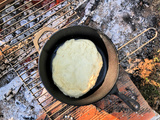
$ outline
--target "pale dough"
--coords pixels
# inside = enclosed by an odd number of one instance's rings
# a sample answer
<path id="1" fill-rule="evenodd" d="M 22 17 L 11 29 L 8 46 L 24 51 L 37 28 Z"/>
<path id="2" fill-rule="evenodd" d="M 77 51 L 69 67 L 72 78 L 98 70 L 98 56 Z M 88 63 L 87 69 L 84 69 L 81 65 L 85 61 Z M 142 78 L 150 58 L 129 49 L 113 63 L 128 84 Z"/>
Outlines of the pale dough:
<path id="1" fill-rule="evenodd" d="M 80 39 L 76 40 L 72 39 L 67 41 L 57 50 L 56 55 L 52 62 L 52 73 L 53 81 L 64 94 L 69 96 L 72 97 L 78 98 L 88 92 L 95 84 L 98 76 L 103 64 L 102 58 L 96 47 L 92 41 L 85 39 Z"/>

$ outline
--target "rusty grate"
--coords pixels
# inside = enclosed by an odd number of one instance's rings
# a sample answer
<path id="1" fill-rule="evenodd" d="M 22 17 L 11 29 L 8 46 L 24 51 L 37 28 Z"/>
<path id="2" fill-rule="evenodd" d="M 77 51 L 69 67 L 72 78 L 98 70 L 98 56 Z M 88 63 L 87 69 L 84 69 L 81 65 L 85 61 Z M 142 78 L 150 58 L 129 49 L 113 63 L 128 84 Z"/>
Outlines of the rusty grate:
<path id="1" fill-rule="evenodd" d="M 66 114 L 70 115 L 75 114 L 79 114 L 74 110 L 79 107 L 65 104 L 53 98 L 45 89 L 42 83 L 38 74 L 38 62 L 39 50 L 34 46 L 34 42 L 35 35 L 42 30 L 47 27 L 54 29 L 54 32 L 62 28 L 72 25 L 77 24 L 76 22 L 81 18 L 77 14 L 73 7 L 75 7 L 70 0 L 64 0 L 60 3 L 56 3 L 56 1 L 52 1 L 45 3 L 42 7 L 43 0 L 37 0 L 37 2 L 33 4 L 33 0 L 29 0 L 22 4 L 22 0 L 18 0 L 13 2 L 5 8 L 0 10 L 1 15 L 0 18 L 0 40 L 4 42 L 0 42 L 0 78 L 4 80 L 8 73 L 11 72 L 19 76 L 21 80 L 22 80 L 24 84 L 32 94 L 44 111 L 50 120 L 51 119 L 62 118 Z M 38 44 L 41 48 L 44 44 L 49 38 L 53 32 L 47 32 L 39 39 Z M 151 29 L 156 31 L 154 28 L 150 28 L 145 31 L 134 38 L 123 46 L 117 50 L 120 50 L 142 34 L 147 31 Z M 13 5 L 17 7 L 13 10 L 9 8 Z M 156 32 L 155 36 L 150 40 L 146 44 L 151 41 L 157 36 L 157 32 Z M 7 11 L 7 14 L 3 15 L 3 11 Z M 129 53 L 132 54 L 138 50 Z M 74 111 L 70 114 L 69 111 Z M 142 47 L 145 45 L 143 43 Z M 83 110 L 87 111 L 88 109 Z M 140 49 L 141 47 L 137 48 Z M 7 16 L 10 15 L 10 17 Z M 23 18 L 22 16 L 23 13 Z"/>

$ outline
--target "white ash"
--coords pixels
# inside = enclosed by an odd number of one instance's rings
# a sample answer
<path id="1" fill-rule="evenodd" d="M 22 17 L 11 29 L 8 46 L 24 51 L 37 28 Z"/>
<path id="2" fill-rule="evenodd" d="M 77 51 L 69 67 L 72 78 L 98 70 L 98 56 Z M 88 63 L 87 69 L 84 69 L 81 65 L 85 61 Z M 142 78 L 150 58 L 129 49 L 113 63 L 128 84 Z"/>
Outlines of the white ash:
<path id="1" fill-rule="evenodd" d="M 20 34 L 22 32 L 20 30 L 16 30 L 15 32 L 16 34 Z"/>
<path id="2" fill-rule="evenodd" d="M 12 80 L 13 79 L 14 79 L 15 74 L 11 73 L 13 74 L 7 74 L 7 78 Z"/>
<path id="3" fill-rule="evenodd" d="M 58 5 L 53 9 L 57 11 L 58 10 L 63 7 L 62 6 L 60 3 L 59 5 Z"/>
<path id="4" fill-rule="evenodd" d="M 75 8 L 76 10 L 78 8 L 86 2 L 88 2 L 88 0 L 74 0 L 76 1 L 71 1 L 72 4 Z M 63 6 L 63 5 L 62 4 L 62 6 Z"/>
<path id="5" fill-rule="evenodd" d="M 5 6 L 5 12 L 8 13 L 13 11 L 14 14 L 16 14 L 16 11 L 14 11 L 15 10 L 15 7 L 14 6 L 10 6 L 10 4 L 8 4 Z M 9 7 L 10 6 L 10 7 Z"/>
<path id="6" fill-rule="evenodd" d="M 124 0 L 117 0 L 111 1 L 113 0 L 100 1 L 98 6 L 96 10 L 91 11 L 91 9 L 95 1 L 96 0 L 90 0 L 86 5 L 84 14 L 79 23 L 80 24 L 85 22 L 89 15 L 90 17 L 91 15 L 91 20 L 89 24 L 89 26 L 100 30 L 108 36 L 112 41 L 115 45 L 117 49 L 126 43 L 134 37 L 136 36 L 150 26 L 149 19 L 146 17 L 138 13 L 138 16 L 133 9 L 134 7 L 135 9 L 138 5 L 138 3 Z M 133 42 L 132 42 L 125 47 L 119 51 L 119 58 L 120 60 L 127 55 L 137 48 L 138 48 L 144 43 L 147 41 L 148 41 L 145 34 L 144 34 L 138 38 Z M 126 23 L 123 18 L 125 15 L 129 15 L 132 20 L 130 24 Z M 124 67 L 128 68 L 127 65 L 128 65 L 125 60 L 123 64 L 123 62 L 120 64 Z M 142 54 L 143 56 L 143 51 L 142 53 L 140 49 L 135 55 L 138 54 Z M 136 28 L 134 31 L 133 25 L 135 25 L 135 29 Z"/>
<path id="7" fill-rule="evenodd" d="M 22 87 L 21 87 L 20 83 L 24 84 L 23 83 L 20 79 L 19 77 L 15 77 L 8 85 L 7 83 L 7 89 L 8 89 L 12 88 L 12 90 L 8 91 L 2 90 L 4 91 L 0 93 L 2 94 L 3 93 L 7 95 L 7 97 L 5 99 L 9 101 L 5 101 L 4 98 L 5 97 L 0 97 L 0 105 L 3 106 L 4 106 L 3 111 L 2 110 L 4 116 L 3 119 L 15 119 L 36 119 L 41 113 L 41 108 L 35 100 L 31 93 L 27 89 L 21 90 Z M 49 11 L 48 11 L 45 15 L 39 16 L 46 11 L 42 10 L 41 10 L 32 15 L 33 11 L 34 10 L 26 10 L 27 11 L 23 13 L 23 16 L 20 16 L 17 21 L 17 19 L 11 19 L 15 13 L 16 11 L 13 13 L 4 17 L 2 20 L 3 22 L 7 22 L 2 26 L 2 28 L 6 28 L 6 26 L 11 25 L 19 20 L 21 21 L 17 23 L 7 31 L 12 32 L 16 29 L 17 29 L 15 32 L 16 38 L 13 37 L 13 34 L 9 34 L 4 40 L 0 42 L 0 44 L 3 44 L 9 41 L 10 40 L 12 41 L 7 44 L 12 45 L 23 39 L 31 34 L 41 26 L 44 22 L 43 22 L 40 24 L 38 24 L 34 27 L 33 26 L 38 22 L 42 21 L 43 20 L 50 15 L 55 13 L 55 10 L 53 9 Z M 24 49 L 20 49 L 16 54 L 23 54 L 18 56 L 18 61 L 21 61 L 30 51 L 30 55 L 31 54 L 35 52 L 35 49 L 33 49 L 29 51 L 24 51 Z M 31 79 L 35 79 L 38 75 L 38 74 L 35 70 L 29 73 L 30 74 L 34 74 L 29 78 Z M 24 71 L 19 73 L 20 74 L 24 74 L 20 77 L 25 80 L 28 76 L 28 72 L 26 73 L 25 69 Z M 37 63 L 38 62 L 34 61 L 28 65 L 27 66 L 27 70 L 31 68 L 35 65 L 37 65 Z M 68 3 L 65 2 L 61 5 L 57 6 L 57 9 L 60 9 L 60 7 L 64 6 Z M 14 5 L 13 7 L 10 7 L 7 12 L 10 12 L 14 10 L 15 9 Z M 22 42 L 21 46 L 19 43 L 18 48 L 19 48 L 26 45 Z M 38 88 L 35 88 L 31 90 L 34 92 L 38 91 Z M 24 33 L 21 33 L 32 27 L 33 28 L 28 31 Z M 28 106 L 30 105 L 34 106 L 34 109 L 33 110 Z M 30 16 L 24 19 L 25 15 L 28 15 L 31 14 Z M 1 15 L 2 16 L 6 15 L 6 11 Z M 40 87 L 44 87 L 41 83 L 39 86 Z M 8 76 L 8 79 L 12 77 L 13 76 Z M 25 9 L 26 8 L 22 8 L 20 11 Z M 54 18 L 58 17 L 58 15 L 57 14 Z M 57 22 L 53 25 L 58 24 L 58 22 Z M 17 99 L 18 96 L 21 99 Z M 38 15 L 39 17 L 35 19 Z M 9 58 L 10 60 L 13 58 Z M 24 63 L 24 65 L 26 64 L 28 63 Z M 18 85 L 17 83 L 16 81 L 18 81 Z M 2 86 L 0 89 L 2 88 L 4 89 Z M 19 2 L 17 5 L 20 4 Z M 61 19 L 60 19 L 61 21 L 63 20 Z M 9 32 L 5 33 L 8 34 L 8 33 Z M 38 80 L 37 83 L 39 82 Z M 13 88 L 12 87 L 13 84 Z"/>
<path id="8" fill-rule="evenodd" d="M 42 109 L 35 100 L 30 91 L 27 90 L 29 89 L 22 89 L 23 87 L 23 83 L 21 79 L 17 76 L 8 84 L 0 88 L 0 104 L 3 109 L 2 108 L 1 112 L 3 115 L 3 120 L 14 119 L 12 120 L 20 119 L 18 120 L 29 119 L 35 119 L 42 114 Z M 22 77 L 22 79 L 24 79 L 29 76 L 26 73 L 20 77 Z M 35 91 L 33 92 L 35 92 L 39 89 L 35 89 Z M 15 101 L 14 99 L 15 97 Z"/>
<path id="9" fill-rule="evenodd" d="M 21 77 L 23 80 L 27 78 L 28 76 L 28 74 L 24 72 L 27 72 L 25 71 L 20 74 L 24 73 L 25 74 L 21 75 Z"/>
<path id="10" fill-rule="evenodd" d="M 79 23 L 80 24 L 84 23 L 84 22 L 87 18 L 87 17 L 92 15 L 93 13 L 91 15 L 91 9 L 94 3 L 93 2 L 92 0 L 92 5 L 90 1 L 86 3 L 88 4 L 85 6 L 85 10 L 83 18 L 82 17 Z M 77 6 L 81 6 L 82 5 L 80 1 L 79 5 L 78 3 Z M 83 3 L 87 2 L 85 1 L 81 2 Z M 77 7 L 74 8 L 77 9 Z"/>
<path id="11" fill-rule="evenodd" d="M 54 12 L 49 11 L 47 12 L 43 15 L 42 21 L 43 20 L 53 14 Z"/>
<path id="12" fill-rule="evenodd" d="M 28 31 L 24 32 L 25 37 L 26 36 L 29 36 L 31 33 Z"/>
<path id="13" fill-rule="evenodd" d="M 30 78 L 34 79 L 37 78 L 37 73 L 38 72 L 34 71 L 30 73 L 32 76 Z M 32 67 L 33 67 L 33 66 L 32 65 Z"/>
<path id="14" fill-rule="evenodd" d="M 71 11 L 66 14 L 62 15 L 63 13 L 59 15 L 52 16 L 46 23 L 45 26 L 47 25 L 47 26 L 55 29 L 59 29 L 66 24 L 67 20 L 73 13 L 73 11 Z M 69 8 L 65 11 L 69 11 L 70 8 Z"/>
<path id="15" fill-rule="evenodd" d="M 15 31 L 15 28 L 13 27 L 11 27 L 11 32 Z"/>
<path id="16" fill-rule="evenodd" d="M 25 23 L 28 23 L 28 21 L 26 20 L 22 20 L 21 22 L 20 20 L 20 25 L 23 26 L 25 24 L 27 24 L 24 26 L 28 28 L 29 26 L 30 25 Z"/>
<path id="17" fill-rule="evenodd" d="M 27 64 L 28 68 L 29 69 L 30 69 L 34 66 L 38 64 L 37 63 L 35 59 L 34 61 L 30 63 L 28 62 L 24 63 L 25 66 L 27 63 L 28 65 Z M 28 63 L 29 63 L 29 64 L 28 64 Z"/>
<path id="18" fill-rule="evenodd" d="M 12 39 L 13 39 L 13 36 L 11 34 L 5 37 L 5 42 L 7 42 Z"/>
<path id="19" fill-rule="evenodd" d="M 0 46 L 4 44 L 6 42 L 0 41 Z"/>
<path id="20" fill-rule="evenodd" d="M 17 21 L 14 19 L 12 19 L 8 21 L 7 24 L 9 25 L 14 23 L 15 22 Z"/>
<path id="21" fill-rule="evenodd" d="M 67 1 L 65 1 L 60 5 L 63 7 L 67 5 Z"/>
<path id="22" fill-rule="evenodd" d="M 30 34 L 31 34 L 36 30 L 32 28 L 30 29 L 29 30 Z"/>
<path id="23" fill-rule="evenodd" d="M 39 14 L 43 14 L 42 13 L 44 12 L 40 10 L 41 11 L 37 11 L 40 13 L 36 15 L 37 16 L 35 16 L 38 22 L 41 20 L 41 16 Z"/>
<path id="24" fill-rule="evenodd" d="M 34 19 L 36 17 L 33 15 L 29 16 L 28 18 L 30 21 Z"/>
<path id="25" fill-rule="evenodd" d="M 10 43 L 10 45 L 12 45 L 18 42 L 18 40 L 16 39 L 12 39 Z"/>
<path id="26" fill-rule="evenodd" d="M 16 23 L 15 27 L 18 31 L 21 26 L 20 23 Z"/>
<path id="27" fill-rule="evenodd" d="M 6 99 L 9 100 L 8 98 L 9 98 L 11 90 L 12 92 L 13 90 L 13 94 L 12 95 L 11 93 L 12 97 L 16 94 L 23 83 L 19 77 L 15 77 L 10 83 L 0 88 L 0 97 L 1 95 L 0 100 Z"/>
<path id="28" fill-rule="evenodd" d="M 59 18 L 60 19 L 54 20 L 55 18 L 54 16 L 45 25 L 47 25 L 48 24 L 48 27 L 53 28 L 58 24 L 64 21 L 64 18 L 63 17 Z M 59 27 L 63 26 L 65 23 L 61 24 L 54 29 L 59 29 Z M 54 19 L 53 18 L 54 18 Z M 54 21 L 53 21 L 54 20 Z"/>
<path id="29" fill-rule="evenodd" d="M 34 11 L 30 9 L 28 10 L 27 11 L 28 14 L 32 14 L 33 12 Z"/>
<path id="30" fill-rule="evenodd" d="M 122 15 L 127 12 L 128 12 L 128 8 L 127 10 L 122 7 L 121 8 L 121 3 L 125 1 L 123 0 L 114 1 L 114 2 L 109 0 L 108 2 L 101 2 L 97 9 L 93 12 L 93 16 L 92 20 L 98 24 L 100 30 L 103 23 L 104 27 L 105 25 L 105 29 L 102 31 L 107 35 L 108 35 L 116 46 L 118 49 L 118 46 L 122 46 L 124 43 L 125 39 L 129 32 L 130 34 L 132 31 L 129 25 L 128 25 L 123 22 Z M 131 9 L 131 5 L 127 5 L 130 6 Z M 111 17 L 113 18 L 110 18 Z M 117 45 L 118 44 L 120 45 Z"/>
<path id="31" fill-rule="evenodd" d="M 26 4 L 26 7 L 30 7 L 34 4 L 33 3 L 28 1 L 24 1 L 24 4 Z"/>
<path id="32" fill-rule="evenodd" d="M 27 89 L 24 93 L 25 99 L 27 101 L 30 103 L 34 100 L 34 98 L 30 91 L 28 90 Z"/>
<path id="33" fill-rule="evenodd" d="M 25 38 L 24 34 L 20 34 L 22 35 L 18 35 L 17 39 L 20 40 L 24 39 Z"/>
<path id="34" fill-rule="evenodd" d="M 5 21 L 7 25 L 13 24 L 16 20 L 14 19 L 10 19 L 13 17 L 10 15 L 6 15 L 6 12 L 5 14 L 3 13 L 2 12 L 1 17 L 4 17 L 2 19 L 4 23 Z"/>
<path id="35" fill-rule="evenodd" d="M 88 2 L 87 6 L 86 4 L 85 15 L 89 16 L 87 15 L 92 15 L 90 13 L 92 12 L 90 12 L 93 5 L 95 1 L 96 0 L 91 0 L 93 1 Z"/>
<path id="36" fill-rule="evenodd" d="M 40 24 L 38 24 L 33 27 L 36 31 L 41 25 L 42 24 Z"/>
<path id="37" fill-rule="evenodd" d="M 38 99 L 39 101 L 40 102 L 41 102 L 48 98 L 50 95 L 45 88 L 42 90 L 41 96 L 42 94 L 43 96 Z M 52 98 L 53 97 L 50 98 L 44 102 L 43 101 L 44 106 L 51 102 Z"/>
<path id="38" fill-rule="evenodd" d="M 27 16 L 27 12 L 25 10 L 23 13 L 24 16 Z"/>
<path id="39" fill-rule="evenodd" d="M 19 101 L 17 100 L 15 100 L 15 105 L 20 108 L 18 109 L 23 112 L 26 111 L 27 107 Z"/>
<path id="40" fill-rule="evenodd" d="M 3 22 L 5 22 L 13 17 L 9 15 L 4 17 L 3 17 L 5 14 L 0 15 L 4 18 L 2 18 Z"/>
<path id="41" fill-rule="evenodd" d="M 11 119 L 15 120 L 20 119 L 18 120 L 30 119 L 34 119 L 34 120 L 38 118 L 42 113 L 42 108 L 38 105 L 37 101 L 34 101 L 36 100 L 31 98 L 33 98 L 31 94 L 30 96 L 30 91 L 26 90 L 28 89 L 23 89 L 24 93 L 20 93 L 20 94 L 16 96 L 16 100 L 12 99 L 8 102 L 2 101 L 0 101 L 1 107 L 3 107 L 2 111 L 1 111 L 4 117 L 3 116 L 3 120 L 6 120 Z M 20 97 L 23 96 L 23 98 Z"/>
<path id="42" fill-rule="evenodd" d="M 20 5 L 20 1 L 17 1 L 15 4 L 16 6 Z"/>
<path id="43" fill-rule="evenodd" d="M 18 57 L 18 61 L 20 61 L 27 55 L 26 51 L 25 53 L 23 49 L 20 49 L 18 53 L 19 53 L 20 56 Z M 19 48 L 23 46 L 22 44 L 20 47 L 19 45 Z M 24 70 L 24 72 L 25 72 L 25 71 Z"/>

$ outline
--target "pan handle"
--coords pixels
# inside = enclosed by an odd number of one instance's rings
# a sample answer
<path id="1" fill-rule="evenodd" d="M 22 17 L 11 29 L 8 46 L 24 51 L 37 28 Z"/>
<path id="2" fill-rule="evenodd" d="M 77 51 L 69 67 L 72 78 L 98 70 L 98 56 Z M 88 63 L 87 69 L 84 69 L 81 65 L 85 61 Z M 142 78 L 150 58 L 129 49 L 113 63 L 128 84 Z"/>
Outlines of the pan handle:
<path id="1" fill-rule="evenodd" d="M 119 91 L 116 85 L 115 85 L 111 94 L 113 94 L 117 96 L 125 102 L 128 106 L 129 107 L 135 112 L 136 112 L 140 109 L 140 105 L 136 100 L 132 99 L 120 92 Z"/>
<path id="2" fill-rule="evenodd" d="M 158 33 L 156 29 L 157 28 L 151 27 L 147 29 L 142 32 L 136 36 L 126 43 L 119 48 L 118 47 L 118 51 L 125 47 L 127 45 L 131 42 L 133 41 L 140 36 L 148 31 L 152 29 L 153 30 L 155 31 L 155 36 L 150 39 L 150 40 L 146 42 L 135 50 L 130 53 L 119 62 L 121 62 L 134 53 L 140 49 L 153 40 L 157 37 Z"/>
<path id="3" fill-rule="evenodd" d="M 40 51 L 38 43 L 39 38 L 46 32 L 55 32 L 56 30 L 52 28 L 46 27 L 45 27 L 42 29 L 34 35 L 34 39 L 33 42 L 36 49 L 40 54 Z"/>

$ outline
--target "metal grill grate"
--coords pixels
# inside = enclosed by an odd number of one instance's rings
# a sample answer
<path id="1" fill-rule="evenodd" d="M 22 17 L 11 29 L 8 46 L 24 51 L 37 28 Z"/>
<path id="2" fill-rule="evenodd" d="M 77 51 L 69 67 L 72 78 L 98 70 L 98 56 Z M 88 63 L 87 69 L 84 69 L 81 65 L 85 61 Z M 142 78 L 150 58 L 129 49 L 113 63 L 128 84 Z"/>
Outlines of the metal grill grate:
<path id="1" fill-rule="evenodd" d="M 38 102 L 48 117 L 50 119 L 63 118 L 63 115 L 67 114 L 70 115 L 74 114 L 75 118 L 79 113 L 73 110 L 79 107 L 75 106 L 72 106 L 62 103 L 51 96 L 45 89 L 39 77 L 38 72 L 38 61 L 39 51 L 35 48 L 34 43 L 35 34 L 46 27 L 53 28 L 54 32 L 60 29 L 71 25 L 72 24 L 76 24 L 76 21 L 79 20 L 79 17 L 74 9 L 74 6 L 71 1 L 65 0 L 57 4 L 53 0 L 47 3 L 42 6 L 43 0 L 38 0 L 35 4 L 31 3 L 35 0 L 30 0 L 22 4 L 22 0 L 18 0 L 13 2 L 0 11 L 1 16 L 0 17 L 0 34 L 3 36 L 0 36 L 1 43 L 0 44 L 0 78 L 4 80 L 8 73 L 12 72 L 20 77 L 24 84 L 32 94 Z M 40 47 L 42 47 L 49 38 L 53 32 L 46 32 L 38 41 Z M 132 41 L 140 35 L 138 35 L 130 41 L 123 46 L 118 49 L 119 50 L 128 44 Z M 157 37 L 157 31 L 155 35 L 150 41 Z M 10 9 L 13 5 L 17 7 L 12 10 Z M 143 33 L 151 29 L 157 30 L 153 28 L 150 28 L 143 32 Z M 7 11 L 7 14 L 2 15 L 4 11 Z M 69 113 L 67 111 L 74 111 Z M 87 111 L 88 109 L 83 110 Z M 133 54 L 134 50 L 131 54 Z"/>
<path id="2" fill-rule="evenodd" d="M 0 48 L 0 65 L 1 67 L 0 78 L 4 78 L 10 72 L 14 72 L 20 77 L 24 84 L 32 94 L 38 102 L 50 119 L 54 119 L 63 113 L 68 111 L 64 111 L 68 109 L 73 109 L 73 107 L 62 103 L 54 99 L 44 88 L 38 74 L 38 58 L 39 54 L 35 47 L 33 43 L 34 35 L 36 33 L 45 27 L 49 27 L 54 29 L 55 31 L 61 28 L 63 28 L 75 23 L 79 18 L 73 7 L 71 2 L 67 1 L 62 1 L 61 3 L 55 4 L 55 1 L 51 1 L 43 6 L 39 7 L 43 0 L 41 0 L 34 4 L 30 5 L 32 1 L 28 1 L 21 5 L 21 0 L 19 0 L 14 2 L 0 11 L 2 15 L 0 18 L 2 22 L 1 22 L 0 26 L 2 30 L 0 32 L 2 34 L 1 39 L 2 42 Z M 53 32 L 48 32 L 40 38 L 39 42 L 40 48 L 45 43 Z M 18 7 L 13 10 L 8 10 L 7 14 L 3 15 L 4 10 L 5 11 L 13 5 Z M 29 17 L 31 16 L 36 16 L 30 19 Z M 30 14 L 26 12 L 30 10 Z M 38 5 L 37 9 L 34 8 Z M 22 15 L 23 13 L 23 17 L 21 17 Z M 16 14 L 13 13 L 16 12 Z M 11 24 L 8 23 L 11 22 Z"/>

